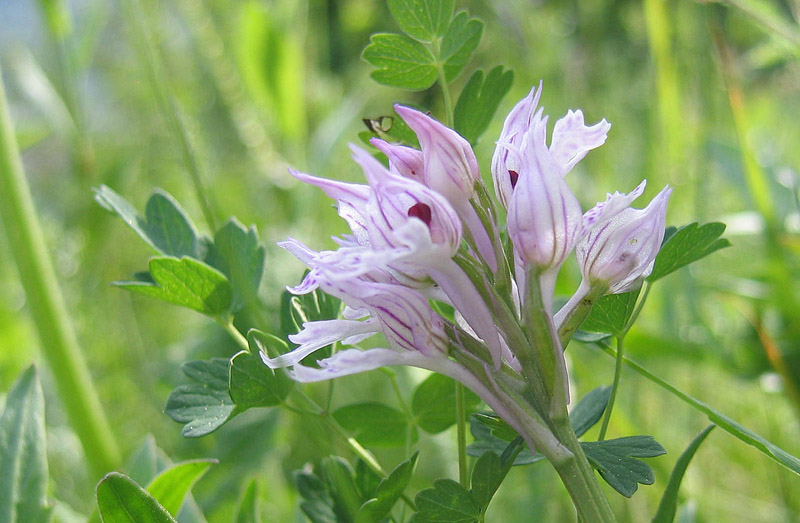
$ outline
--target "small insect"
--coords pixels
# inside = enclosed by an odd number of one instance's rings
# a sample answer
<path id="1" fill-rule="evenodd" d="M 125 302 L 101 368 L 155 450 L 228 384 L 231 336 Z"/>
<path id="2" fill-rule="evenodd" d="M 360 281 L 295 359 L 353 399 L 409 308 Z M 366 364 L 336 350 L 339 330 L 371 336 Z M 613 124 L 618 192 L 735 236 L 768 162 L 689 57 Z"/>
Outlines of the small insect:
<path id="1" fill-rule="evenodd" d="M 362 120 L 369 131 L 379 136 L 387 135 L 392 129 L 394 122 L 394 117 L 390 116 L 380 116 L 374 119 L 369 118 L 365 118 Z"/>

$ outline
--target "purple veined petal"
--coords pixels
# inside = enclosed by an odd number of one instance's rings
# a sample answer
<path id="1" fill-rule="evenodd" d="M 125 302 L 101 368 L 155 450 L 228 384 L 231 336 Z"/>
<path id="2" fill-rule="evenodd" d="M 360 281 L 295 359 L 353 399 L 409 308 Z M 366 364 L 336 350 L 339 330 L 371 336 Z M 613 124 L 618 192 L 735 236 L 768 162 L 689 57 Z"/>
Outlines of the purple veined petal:
<path id="1" fill-rule="evenodd" d="M 419 140 L 424 160 L 424 184 L 442 195 L 452 203 L 470 199 L 474 192 L 474 184 L 481 178 L 477 160 L 469 142 L 456 132 L 427 115 L 410 107 L 395 105 L 395 110 L 416 134 Z"/>
<path id="2" fill-rule="evenodd" d="M 645 189 L 647 181 L 643 180 L 634 190 L 627 194 L 616 192 L 613 194 L 608 193 L 605 201 L 598 202 L 596 206 L 586 212 L 583 217 L 583 233 L 585 234 L 593 227 L 597 224 L 603 223 L 610 219 L 628 207 L 642 194 Z"/>
<path id="3" fill-rule="evenodd" d="M 579 202 L 559 173 L 554 161 L 542 140 L 542 130 L 546 122 L 544 118 L 539 125 L 535 126 L 522 158 L 521 175 L 511 198 L 507 214 L 508 231 L 515 248 L 515 252 L 525 264 L 536 264 L 541 270 L 560 266 L 571 251 L 578 239 L 582 226 L 583 217 Z"/>
<path id="4" fill-rule="evenodd" d="M 337 200 L 345 201 L 356 207 L 364 204 L 368 200 L 370 192 L 369 186 L 361 184 L 356 184 L 337 181 L 311 175 L 291 169 L 289 169 L 290 174 L 299 180 L 322 189 L 325 194 L 331 198 Z"/>
<path id="5" fill-rule="evenodd" d="M 269 368 L 281 368 L 291 366 L 296 364 L 309 355 L 335 342 L 363 335 L 370 335 L 380 332 L 380 327 L 378 321 L 374 319 L 369 319 L 365 321 L 358 321 L 336 319 L 303 323 L 303 328 L 299 333 L 289 336 L 289 340 L 300 345 L 292 351 L 274 358 L 269 358 L 266 354 L 261 354 L 262 359 Z"/>
<path id="6" fill-rule="evenodd" d="M 514 150 L 518 151 L 522 150 L 524 136 L 533 123 L 534 117 L 542 91 L 542 84 L 540 80 L 538 88 L 533 87 L 527 96 L 518 102 L 506 117 L 492 160 L 491 169 L 496 193 L 504 208 L 507 208 L 519 173 L 519 154 L 510 154 Z"/>
<path id="7" fill-rule="evenodd" d="M 412 179 L 420 183 L 424 183 L 424 159 L 421 151 L 405 146 L 396 144 L 392 144 L 378 138 L 371 138 L 370 143 L 386 155 L 389 160 L 390 168 L 395 172 L 404 177 Z"/>
<path id="8" fill-rule="evenodd" d="M 566 115 L 555 123 L 551 141 L 550 150 L 556 162 L 561 168 L 562 176 L 566 174 L 591 150 L 604 144 L 611 125 L 604 119 L 592 126 L 586 126 L 584 122 L 584 116 L 581 110 L 574 111 L 569 110 Z"/>
<path id="9" fill-rule="evenodd" d="M 503 349 L 493 315 L 480 294 L 464 271 L 454 262 L 454 261 L 450 259 L 443 263 L 431 264 L 429 268 L 432 277 L 450 299 L 458 311 L 476 334 L 486 344 L 496 368 L 500 367 L 503 354 Z"/>
<path id="10" fill-rule="evenodd" d="M 419 183 L 390 172 L 365 150 L 351 145 L 354 159 L 362 168 L 373 191 L 366 207 L 366 212 L 371 243 L 374 248 L 379 249 L 396 246 L 394 230 L 417 219 L 429 228 L 431 241 L 435 243 L 448 245 L 454 253 L 459 247 L 461 240 L 461 221 L 453 208 L 443 196 Z"/>

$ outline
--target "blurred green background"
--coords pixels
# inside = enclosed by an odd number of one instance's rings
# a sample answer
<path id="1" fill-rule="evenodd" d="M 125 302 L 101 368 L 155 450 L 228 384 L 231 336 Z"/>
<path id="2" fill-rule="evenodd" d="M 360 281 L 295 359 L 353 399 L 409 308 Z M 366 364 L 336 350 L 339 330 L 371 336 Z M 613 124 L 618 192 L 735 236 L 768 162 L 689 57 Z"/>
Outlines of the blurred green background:
<path id="1" fill-rule="evenodd" d="M 260 477 L 264 521 L 303 521 L 289 473 L 332 452 L 350 457 L 347 448 L 316 425 L 275 410 L 249 411 L 210 436 L 188 441 L 162 411 L 169 392 L 184 381 L 179 365 L 186 360 L 232 355 L 237 349 L 222 330 L 199 316 L 109 286 L 144 267 L 150 252 L 123 223 L 93 202 L 91 188 L 106 183 L 141 209 L 155 186 L 172 193 L 207 233 L 179 145 L 151 84 L 136 23 L 145 25 L 158 51 L 156 59 L 188 131 L 218 222 L 234 214 L 245 224 L 255 224 L 268 248 L 260 328 L 275 328 L 281 290 L 298 280 L 303 267 L 273 244 L 290 235 L 315 248 L 332 248 L 330 235 L 344 232 L 344 224 L 320 191 L 298 185 L 285 171 L 288 166 L 323 176 L 352 181 L 361 179 L 346 147 L 365 128 L 361 118 L 388 115 L 394 102 L 414 102 L 443 118 L 440 90 L 409 94 L 374 84 L 360 55 L 372 32 L 397 30 L 383 1 L 359 0 L 302 1 L 140 0 L 135 11 L 103 0 L 0 0 L 0 61 L 27 173 L 73 322 L 120 447 L 129 456 L 149 433 L 173 460 L 216 456 L 220 461 L 193 491 L 209 521 L 228 521 L 247 478 Z M 732 246 L 658 284 L 626 344 L 629 355 L 685 391 L 705 401 L 794 454 L 800 454 L 800 297 L 798 293 L 800 124 L 800 1 L 737 2 L 732 6 L 685 0 L 511 1 L 456 3 L 487 22 L 485 37 L 465 75 L 455 82 L 456 93 L 474 67 L 502 65 L 515 70 L 515 84 L 476 150 L 485 178 L 504 114 L 542 78 L 545 111 L 557 119 L 569 108 L 582 108 L 591 124 L 604 117 L 613 124 L 607 143 L 584 160 L 568 180 L 586 208 L 615 190 L 628 191 L 646 177 L 648 198 L 669 182 L 674 188 L 667 223 L 725 221 Z M 683 484 L 684 515 L 700 521 L 800 521 L 800 478 L 721 431 L 714 431 L 693 462 Z M 68 425 L 39 350 L 14 262 L 0 234 L 0 392 L 4 395 L 20 372 L 34 360 L 44 370 L 52 492 L 63 520 L 92 511 L 95 478 L 86 473 L 80 445 Z M 645 521 L 653 514 L 676 457 L 707 422 L 703 416 L 636 375 L 625 372 L 609 435 L 651 434 L 670 452 L 650 461 L 658 480 L 628 501 L 607 489 L 620 520 Z M 570 521 L 573 512 L 548 465 L 514 469 L 488 511 L 489 521 Z M 421 441 L 421 463 L 411 488 L 427 488 L 435 478 L 456 476 L 455 434 L 453 430 Z M 577 343 L 569 350 L 577 395 L 612 380 L 613 359 Z M 392 397 L 388 380 L 379 373 L 338 381 L 333 405 Z M 573 261 L 564 272 L 558 292 L 569 294 L 580 278 Z M 389 469 L 405 457 L 399 449 L 376 450 Z M 424 372 L 397 370 L 402 384 L 423 380 Z M 308 387 L 315 394 L 328 385 Z"/>

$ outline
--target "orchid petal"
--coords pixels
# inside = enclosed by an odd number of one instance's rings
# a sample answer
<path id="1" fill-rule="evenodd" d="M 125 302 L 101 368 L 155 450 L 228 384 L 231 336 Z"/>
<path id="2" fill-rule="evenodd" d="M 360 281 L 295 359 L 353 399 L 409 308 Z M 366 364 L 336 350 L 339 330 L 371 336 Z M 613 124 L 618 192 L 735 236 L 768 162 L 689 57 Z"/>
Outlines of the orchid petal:
<path id="1" fill-rule="evenodd" d="M 569 110 L 566 115 L 555 123 L 551 143 L 550 150 L 556 162 L 561 168 L 562 176 L 566 174 L 591 150 L 604 144 L 611 125 L 604 119 L 592 126 L 585 126 L 583 113 L 579 110 L 575 111 Z"/>

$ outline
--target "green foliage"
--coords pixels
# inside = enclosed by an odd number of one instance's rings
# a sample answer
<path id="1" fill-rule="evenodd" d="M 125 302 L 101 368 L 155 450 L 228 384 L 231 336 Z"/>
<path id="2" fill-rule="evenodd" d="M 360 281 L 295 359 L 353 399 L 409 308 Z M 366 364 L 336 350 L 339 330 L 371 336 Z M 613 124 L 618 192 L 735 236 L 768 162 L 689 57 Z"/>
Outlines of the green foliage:
<path id="1" fill-rule="evenodd" d="M 654 483 L 655 477 L 651 468 L 645 463 L 635 458 L 648 458 L 664 455 L 667 451 L 650 436 L 630 436 L 616 439 L 592 442 L 580 442 L 590 464 L 599 471 L 601 476 L 611 486 L 623 496 L 630 497 L 636 492 L 639 483 L 649 485 Z"/>
<path id="2" fill-rule="evenodd" d="M 467 446 L 467 454 L 479 458 L 488 452 L 492 452 L 497 455 L 501 455 L 509 445 L 509 440 L 501 438 L 494 434 L 492 426 L 495 420 L 501 419 L 497 417 L 487 424 L 487 419 L 478 417 L 474 414 L 470 419 L 470 429 L 475 441 Z M 514 466 L 526 465 L 543 460 L 545 458 L 540 454 L 531 454 L 528 448 L 523 448 L 516 457 L 513 463 Z M 507 429 L 503 429 L 503 436 L 507 437 L 507 430 L 514 430 L 506 424 Z"/>
<path id="3" fill-rule="evenodd" d="M 569 414 L 570 423 L 575 433 L 579 437 L 586 433 L 590 428 L 600 421 L 609 401 L 612 390 L 610 386 L 602 386 L 594 389 L 587 393 L 578 403 Z"/>
<path id="4" fill-rule="evenodd" d="M 484 23 L 476 18 L 471 18 L 464 10 L 453 16 L 454 2 L 450 1 L 393 0 L 389 2 L 390 9 L 399 26 L 409 36 L 394 34 L 374 34 L 362 55 L 363 59 L 378 69 L 370 74 L 375 81 L 394 87 L 411 90 L 424 90 L 432 86 L 441 73 L 445 82 L 451 82 L 460 74 L 480 42 L 483 34 Z"/>
<path id="5" fill-rule="evenodd" d="M 416 387 L 412 397 L 411 408 L 415 424 L 424 431 L 431 434 L 436 434 L 442 432 L 456 423 L 456 409 L 455 382 L 449 377 L 439 374 L 432 374 Z M 465 406 L 468 412 L 479 406 L 480 398 L 468 389 L 465 393 Z"/>
<path id="6" fill-rule="evenodd" d="M 480 19 L 470 17 L 465 11 L 460 11 L 453 19 L 447 32 L 442 39 L 440 61 L 443 65 L 444 72 L 447 82 L 453 81 L 462 71 L 480 42 L 483 34 L 484 24 Z"/>
<path id="7" fill-rule="evenodd" d="M 682 267 L 700 259 L 720 249 L 730 246 L 730 242 L 726 239 L 720 237 L 726 228 L 725 224 L 717 222 L 707 223 L 701 226 L 696 221 L 679 229 L 668 237 L 665 241 L 655 261 L 653 271 L 647 279 L 652 282 L 657 280 Z"/>
<path id="8" fill-rule="evenodd" d="M 524 443 L 522 437 L 517 437 L 506 447 L 501 455 L 491 451 L 484 453 L 474 465 L 471 477 L 471 487 L 470 492 L 475 500 L 480 504 L 482 513 L 484 513 L 494 495 L 509 471 L 514 464 L 515 460 L 524 447 Z"/>
<path id="9" fill-rule="evenodd" d="M 252 479 L 247 485 L 239 501 L 235 519 L 235 523 L 261 523 L 259 496 L 260 485 L 258 479 Z"/>
<path id="10" fill-rule="evenodd" d="M 314 474 L 297 471 L 294 474 L 294 481 L 300 495 L 303 499 L 300 504 L 301 509 L 312 523 L 337 523 L 337 518 L 333 508 L 333 500 L 331 496 L 328 492 L 322 480 Z"/>
<path id="11" fill-rule="evenodd" d="M 156 190 L 147 201 L 145 209 L 145 216 L 141 217 L 133 206 L 122 197 L 107 186 L 103 185 L 95 189 L 95 200 L 102 206 L 108 210 L 114 212 L 149 245 L 158 252 L 167 256 L 178 257 L 187 256 L 197 258 L 201 257 L 201 249 L 195 226 L 174 198 L 164 191 Z"/>
<path id="12" fill-rule="evenodd" d="M 418 453 L 414 453 L 410 459 L 401 463 L 384 479 L 380 481 L 373 497 L 362 504 L 355 518 L 355 523 L 373 523 L 381 521 L 390 514 L 392 508 L 402 495 L 415 471 Z"/>
<path id="13" fill-rule="evenodd" d="M 604 296 L 597 301 L 588 317 L 584 321 L 581 325 L 581 330 L 586 332 L 607 333 L 613 335 L 619 335 L 624 333 L 628 326 L 629 320 L 635 309 L 637 299 L 640 292 L 640 288 L 634 291 L 620 294 L 613 294 Z M 579 339 L 586 339 L 582 337 Z"/>
<path id="14" fill-rule="evenodd" d="M 436 57 L 422 44 L 404 35 L 388 34 L 375 34 L 370 38 L 370 43 L 364 50 L 362 58 L 377 68 L 370 76 L 377 82 L 394 87 L 411 90 L 424 90 L 430 87 L 435 83 L 438 73 L 436 66 Z"/>
<path id="15" fill-rule="evenodd" d="M 375 402 L 364 402 L 345 406 L 333 412 L 333 417 L 362 444 L 367 446 L 384 447 L 402 446 L 406 444 L 407 440 L 416 441 L 417 437 L 416 429 L 410 426 L 408 418 L 403 412 L 383 404 Z"/>
<path id="16" fill-rule="evenodd" d="M 445 34 L 452 18 L 454 9 L 454 0 L 388 0 L 388 6 L 393 16 L 402 30 L 411 37 L 425 43 L 430 43 Z"/>
<path id="17" fill-rule="evenodd" d="M 284 400 L 291 390 L 294 383 L 283 370 L 273 370 L 266 366 L 259 356 L 246 351 L 241 351 L 230 360 L 230 380 L 229 385 L 230 397 L 236 405 L 237 412 L 256 407 L 269 407 L 279 405 Z"/>
<path id="18" fill-rule="evenodd" d="M 228 390 L 229 370 L 229 362 L 224 359 L 214 359 L 207 361 L 196 361 L 185 363 L 182 367 L 183 372 L 197 384 L 181 385 L 170 394 L 165 409 L 166 414 L 176 422 L 185 423 L 180 433 L 185 437 L 199 437 L 211 433 L 227 421 L 234 411 L 234 404 Z"/>
<path id="19" fill-rule="evenodd" d="M 678 459 L 670 475 L 670 478 L 652 522 L 655 523 L 673 523 L 677 509 L 679 488 L 689 464 L 700 446 L 714 427 L 714 425 L 710 425 L 694 438 Z"/>
<path id="20" fill-rule="evenodd" d="M 103 523 L 163 523 L 176 522 L 175 518 L 152 496 L 148 492 L 125 475 L 116 472 L 112 472 L 105 476 L 97 486 L 96 493 L 98 510 Z"/>
<path id="21" fill-rule="evenodd" d="M 265 248 L 260 242 L 254 225 L 248 230 L 233 217 L 216 232 L 213 243 L 205 261 L 225 274 L 233 289 L 233 310 L 237 311 L 255 299 L 258 293 L 264 270 L 265 258 Z"/>
<path id="22" fill-rule="evenodd" d="M 146 490 L 171 514 L 177 515 L 185 498 L 193 486 L 217 460 L 206 459 L 204 460 L 192 460 L 179 463 L 160 473 L 149 484 Z"/>
<path id="23" fill-rule="evenodd" d="M 114 282 L 116 286 L 194 310 L 213 317 L 224 318 L 233 304 L 233 289 L 224 274 L 203 262 L 190 258 L 155 257 L 149 261 L 149 272 L 153 282 L 140 281 Z"/>
<path id="24" fill-rule="evenodd" d="M 480 137 L 486 130 L 491 122 L 501 102 L 511 88 L 514 78 L 513 70 L 503 70 L 503 66 L 496 66 L 486 75 L 483 70 L 476 70 L 470 77 L 457 101 L 454 112 L 454 129 L 471 143 L 475 145 Z"/>
<path id="25" fill-rule="evenodd" d="M 47 502 L 48 472 L 44 415 L 44 398 L 35 367 L 31 366 L 20 376 L 8 395 L 3 413 L 0 419 L 0 479 L 0 521 L 12 523 L 33 521 L 50 522 L 52 509 Z"/>
<path id="26" fill-rule="evenodd" d="M 416 495 L 415 502 L 418 512 L 411 517 L 411 523 L 473 523 L 479 519 L 481 512 L 481 506 L 470 491 L 455 481 L 448 479 L 436 479 L 433 488 L 422 490 Z"/>

